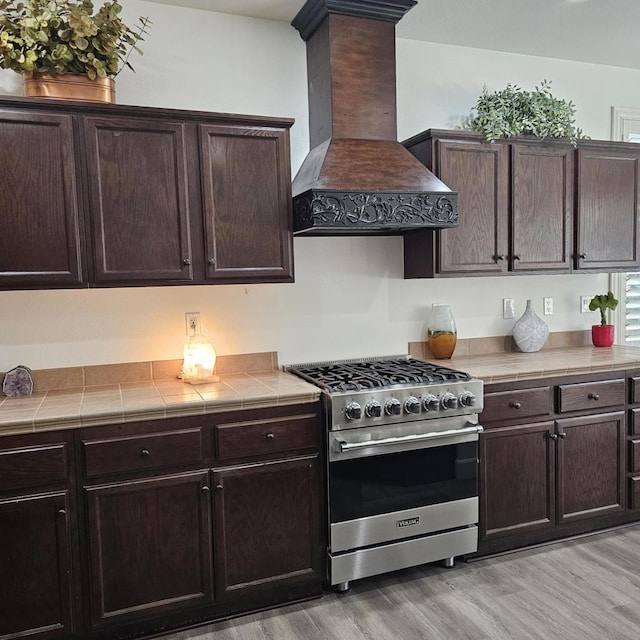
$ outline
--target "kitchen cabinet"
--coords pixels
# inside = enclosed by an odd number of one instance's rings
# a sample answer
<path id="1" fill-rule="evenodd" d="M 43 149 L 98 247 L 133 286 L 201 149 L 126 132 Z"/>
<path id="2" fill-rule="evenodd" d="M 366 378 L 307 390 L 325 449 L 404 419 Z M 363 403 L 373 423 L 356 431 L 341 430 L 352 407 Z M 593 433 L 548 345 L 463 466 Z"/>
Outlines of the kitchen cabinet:
<path id="1" fill-rule="evenodd" d="M 2 214 L 2 233 L 0 237 L 0 288 L 38 288 L 87 286 L 83 256 L 81 207 L 77 179 L 72 115 L 60 111 L 40 112 L 13 103 L 0 108 L 0 176 L 0 210 Z"/>
<path id="2" fill-rule="evenodd" d="M 569 272 L 571 267 L 573 200 L 573 147 L 565 142 L 516 139 L 489 143 L 478 133 L 429 130 L 405 142 L 405 146 L 448 186 L 459 193 L 459 227 L 451 229 L 418 231 L 405 234 L 405 278 L 474 275 L 497 275 L 519 272 Z"/>
<path id="3" fill-rule="evenodd" d="M 10 215 L 0 250 L 0 288 L 22 288 L 88 286 L 96 287 L 293 281 L 293 248 L 289 132 L 293 120 L 91 103 L 71 103 L 23 98 L 0 99 L 0 141 L 7 152 L 0 161 L 0 168 L 8 178 L 0 189 L 0 207 Z"/>
<path id="4" fill-rule="evenodd" d="M 0 441 L 0 580 L 0 639 L 26 638 L 43 639 L 67 638 L 78 630 L 76 599 L 77 589 L 77 547 L 73 482 L 70 472 L 73 459 L 68 439 L 60 434 L 48 434 L 40 436 L 7 436 Z"/>
<path id="5" fill-rule="evenodd" d="M 626 506 L 626 425 L 624 409 L 626 401 L 626 383 L 624 377 L 610 379 L 604 374 L 599 376 L 580 376 L 550 379 L 494 384 L 486 386 L 484 410 L 480 417 L 486 431 L 480 436 L 480 523 L 478 551 L 480 555 L 559 538 L 636 519 Z"/>
<path id="6" fill-rule="evenodd" d="M 635 271 L 640 268 L 640 260 L 638 232 L 638 187 L 640 160 L 640 151 L 635 144 L 594 141 L 580 141 L 577 150 L 577 193 L 575 270 L 591 270 L 604 272 L 612 270 Z"/>
<path id="7" fill-rule="evenodd" d="M 627 446 L 628 464 L 627 477 L 628 499 L 628 508 L 640 514 L 640 394 L 640 371 L 630 372 L 629 379 L 629 401 L 631 406 L 628 411 L 628 427 Z"/>
<path id="8" fill-rule="evenodd" d="M 82 486 L 80 494 L 85 616 L 88 634 L 98 637 L 133 634 L 149 628 L 171 628 L 195 620 L 208 620 L 321 594 L 322 576 L 321 516 L 320 511 L 322 484 L 319 463 L 319 421 L 317 404 L 238 411 L 83 429 L 76 432 Z"/>

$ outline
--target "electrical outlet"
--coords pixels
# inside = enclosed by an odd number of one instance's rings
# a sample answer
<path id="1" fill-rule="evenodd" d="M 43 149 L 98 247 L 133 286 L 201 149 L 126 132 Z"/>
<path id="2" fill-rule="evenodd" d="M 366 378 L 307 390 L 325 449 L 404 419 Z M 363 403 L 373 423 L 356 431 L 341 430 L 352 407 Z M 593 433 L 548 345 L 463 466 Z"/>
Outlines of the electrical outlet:
<path id="1" fill-rule="evenodd" d="M 186 312 L 185 315 L 186 335 L 189 336 L 201 333 L 200 324 L 200 312 Z"/>
<path id="2" fill-rule="evenodd" d="M 590 312 L 589 306 L 591 298 L 591 296 L 582 296 L 580 297 L 581 307 L 581 313 L 586 313 Z"/>
<path id="3" fill-rule="evenodd" d="M 552 315 L 553 313 L 553 298 L 549 297 L 545 297 L 544 300 L 544 315 Z"/>
<path id="4" fill-rule="evenodd" d="M 506 298 L 503 301 L 503 319 L 513 319 L 515 316 L 515 300 Z"/>

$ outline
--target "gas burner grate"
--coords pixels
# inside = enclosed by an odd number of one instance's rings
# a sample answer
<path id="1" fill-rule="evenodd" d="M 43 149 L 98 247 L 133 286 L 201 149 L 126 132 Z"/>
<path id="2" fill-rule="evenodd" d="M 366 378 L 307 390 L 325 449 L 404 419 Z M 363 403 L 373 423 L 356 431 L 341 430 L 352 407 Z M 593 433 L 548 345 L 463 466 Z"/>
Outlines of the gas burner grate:
<path id="1" fill-rule="evenodd" d="M 287 370 L 331 392 L 343 392 L 387 387 L 406 384 L 433 384 L 446 382 L 470 380 L 470 376 L 466 373 L 411 358 L 395 358 L 391 359 L 352 361 L 343 361 L 290 366 Z"/>

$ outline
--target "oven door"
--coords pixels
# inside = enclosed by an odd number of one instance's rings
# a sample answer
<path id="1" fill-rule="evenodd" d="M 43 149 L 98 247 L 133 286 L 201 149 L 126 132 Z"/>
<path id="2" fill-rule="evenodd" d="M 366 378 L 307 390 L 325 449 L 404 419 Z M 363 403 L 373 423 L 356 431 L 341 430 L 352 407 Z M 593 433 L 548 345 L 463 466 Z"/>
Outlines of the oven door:
<path id="1" fill-rule="evenodd" d="M 330 552 L 335 553 L 401 539 L 475 525 L 478 519 L 478 435 L 483 427 L 471 422 L 452 423 L 448 420 L 432 420 L 367 430 L 361 428 L 329 434 L 330 451 L 328 468 L 330 535 Z"/>

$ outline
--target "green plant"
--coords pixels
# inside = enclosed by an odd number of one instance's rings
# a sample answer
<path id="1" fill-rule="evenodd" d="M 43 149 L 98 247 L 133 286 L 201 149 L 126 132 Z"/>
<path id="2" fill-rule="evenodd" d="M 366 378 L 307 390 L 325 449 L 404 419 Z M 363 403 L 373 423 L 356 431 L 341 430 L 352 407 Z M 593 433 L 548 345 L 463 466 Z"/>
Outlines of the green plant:
<path id="1" fill-rule="evenodd" d="M 138 25 L 135 30 L 126 25 L 119 16 L 123 8 L 118 0 L 106 1 L 95 14 L 92 0 L 0 0 L 0 67 L 29 76 L 36 74 L 83 74 L 91 78 L 116 76 L 124 65 L 134 70 L 127 60 L 132 50 L 142 54 L 136 43 L 143 40 L 151 21 L 140 16 Z"/>
<path id="2" fill-rule="evenodd" d="M 607 294 L 595 295 L 591 300 L 589 306 L 589 310 L 593 311 L 600 310 L 601 318 L 601 325 L 603 326 L 607 325 L 607 321 L 605 313 L 607 309 L 614 310 L 618 307 L 618 301 L 610 290 Z"/>
<path id="3" fill-rule="evenodd" d="M 516 85 L 508 84 L 505 89 L 490 94 L 485 86 L 475 108 L 477 115 L 468 119 L 463 128 L 482 132 L 489 141 L 502 137 L 509 137 L 523 135 L 533 135 L 540 138 L 568 138 L 574 145 L 578 139 L 585 137 L 580 129 L 574 126 L 575 107 L 572 102 L 553 97 L 549 88 L 552 82 L 544 80 L 532 92 L 524 91 Z"/>

